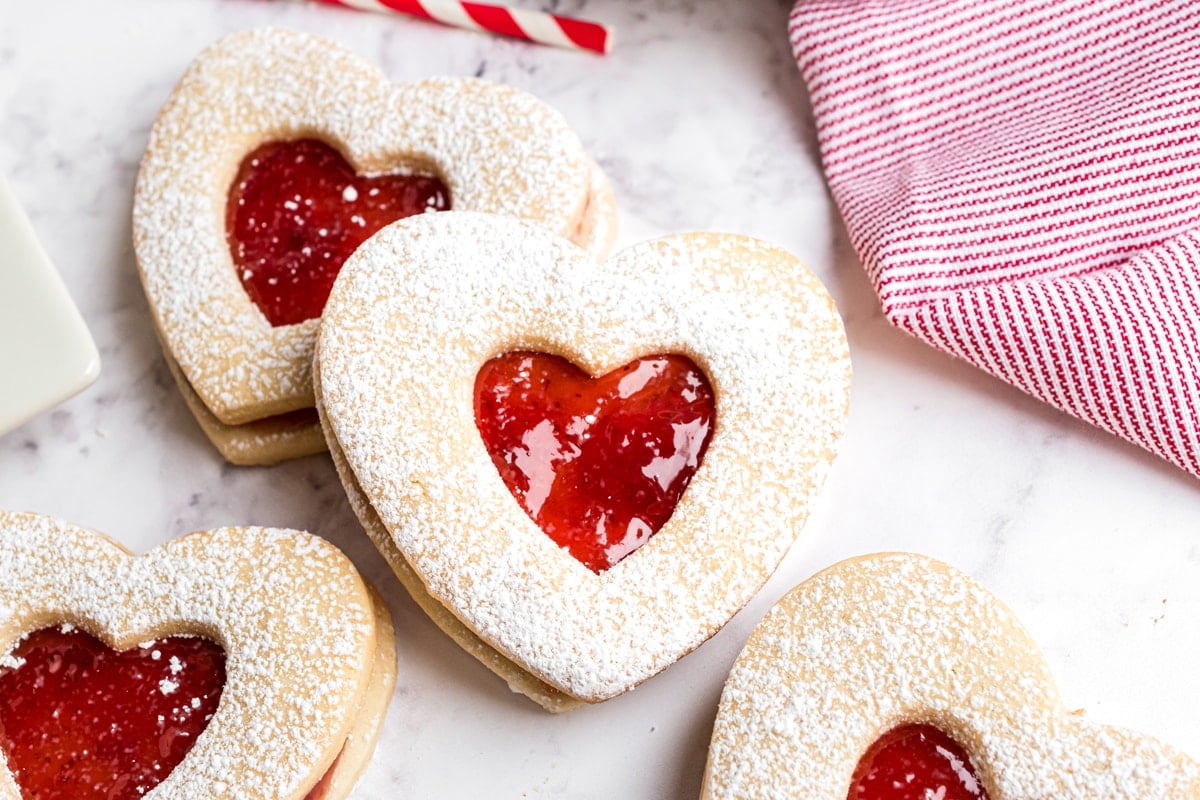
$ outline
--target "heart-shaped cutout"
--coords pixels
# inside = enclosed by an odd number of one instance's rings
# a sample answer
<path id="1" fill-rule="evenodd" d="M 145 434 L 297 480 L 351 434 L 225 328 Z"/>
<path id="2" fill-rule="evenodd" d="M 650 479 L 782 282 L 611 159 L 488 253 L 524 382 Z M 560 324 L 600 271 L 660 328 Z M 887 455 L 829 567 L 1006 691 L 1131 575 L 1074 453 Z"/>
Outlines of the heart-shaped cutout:
<path id="1" fill-rule="evenodd" d="M 225 683 L 225 654 L 221 647 L 205 638 L 173 636 L 117 652 L 78 628 L 66 626 L 33 631 L 9 654 L 7 666 L 0 666 L 0 748 L 24 796 L 40 798 L 86 798 L 96 796 L 117 800 L 136 800 L 155 787 L 182 761 L 215 712 Z"/>
<path id="2" fill-rule="evenodd" d="M 239 171 L 249 155 L 265 145 L 314 140 L 338 153 L 355 173 L 371 179 L 390 174 L 427 175 L 443 183 L 455 207 L 517 216 L 579 241 L 600 258 L 612 244 L 616 214 L 610 186 L 560 114 L 527 93 L 477 79 L 432 79 L 392 85 L 377 68 L 333 42 L 286 30 L 266 29 L 233 34 L 202 53 L 180 80 L 154 124 L 136 185 L 133 217 L 134 241 L 141 277 L 163 345 L 185 394 L 191 392 L 213 419 L 201 426 L 226 457 L 239 463 L 268 463 L 305 454 L 321 446 L 312 421 L 306 428 L 270 424 L 275 415 L 312 407 L 311 363 L 319 290 L 299 306 L 269 297 L 292 278 L 290 264 L 275 265 L 267 275 L 254 265 L 238 267 L 227 236 L 227 218 L 236 213 Z M 252 300 L 241 280 L 248 269 L 265 283 L 267 314 Z M 371 194 L 357 186 L 334 197 L 334 204 L 357 193 L 356 205 Z"/>
<path id="3" fill-rule="evenodd" d="M 316 363 L 319 407 L 339 472 L 365 527 L 418 602 L 461 644 L 520 690 L 553 709 L 615 696 L 670 665 L 712 635 L 753 596 L 792 544 L 830 466 L 849 402 L 849 356 L 833 301 L 810 273 L 785 251 L 745 237 L 695 234 L 647 242 L 593 267 L 580 249 L 533 226 L 509 218 L 453 211 L 410 218 L 383 229 L 347 260 L 324 313 Z M 598 376 L 656 352 L 685 355 L 709 380 L 720 417 L 699 468 L 663 528 L 633 554 L 598 575 L 550 539 L 515 501 L 480 439 L 473 410 L 479 369 L 496 355 L 523 351 L 555 354 Z"/>
<path id="4" fill-rule="evenodd" d="M 297 324 L 320 316 L 332 284 L 345 260 L 360 244 L 385 225 L 411 215 L 450 208 L 449 191 L 437 176 L 414 174 L 360 176 L 337 150 L 320 140 L 300 139 L 262 144 L 244 158 L 231 185 L 226 206 L 226 233 L 237 273 L 247 293 L 272 326 Z"/>
<path id="5" fill-rule="evenodd" d="M 323 540 L 294 530 L 231 528 L 189 534 L 136 559 L 108 537 L 46 517 L 0 512 L 0 754 L 0 799 L 92 797 L 95 789 L 75 791 L 70 782 L 107 786 L 113 797 L 139 797 L 150 782 L 156 800 L 187 800 L 216 794 L 256 799 L 345 798 L 370 756 L 395 679 L 394 641 L 387 612 L 345 556 Z M 47 737 L 25 727 L 31 713 L 42 718 Z M 60 692 L 42 679 L 55 675 L 69 683 Z M 34 653 L 49 638 L 51 653 Z M 48 794 L 35 789 L 45 780 L 52 785 Z"/>
<path id="6" fill-rule="evenodd" d="M 504 482 L 525 511 L 549 537 L 595 573 L 607 570 L 641 546 L 667 521 L 702 460 L 715 423 L 714 395 L 705 374 L 686 356 L 657 355 L 640 358 L 595 378 L 563 358 L 519 351 L 494 357 L 482 366 L 475 380 L 475 418 L 481 437 Z"/>
<path id="7" fill-rule="evenodd" d="M 935 726 L 924 724 L 907 724 L 888 731 L 875 741 L 860 760 L 852 778 L 847 800 L 988 800 L 969 756 L 957 742 Z"/>
<path id="8" fill-rule="evenodd" d="M 862 762 L 888 733 L 916 725 L 955 748 L 949 771 L 971 767 L 957 776 L 963 796 L 1007 800 L 1067 798 L 1074 800 L 1176 800 L 1200 797 L 1200 763 L 1160 741 L 1133 732 L 1095 724 L 1065 710 L 1039 649 L 1006 607 L 969 577 L 940 562 L 911 554 L 882 554 L 843 561 L 810 578 L 788 593 L 756 628 L 729 675 L 715 723 L 702 796 L 707 800 L 753 797 L 801 797 L 816 800 L 855 800 Z M 917 798 L 954 797 L 955 785 L 945 785 Z M 879 798 L 906 798 L 905 794 L 882 793 Z M 979 794 L 968 793 L 977 778 Z"/>

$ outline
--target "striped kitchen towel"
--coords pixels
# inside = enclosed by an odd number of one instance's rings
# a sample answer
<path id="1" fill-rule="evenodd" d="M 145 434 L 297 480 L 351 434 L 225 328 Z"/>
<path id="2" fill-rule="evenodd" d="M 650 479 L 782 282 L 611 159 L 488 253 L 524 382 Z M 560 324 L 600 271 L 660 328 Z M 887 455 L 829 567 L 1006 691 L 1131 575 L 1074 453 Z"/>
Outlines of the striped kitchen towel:
<path id="1" fill-rule="evenodd" d="M 887 317 L 894 325 L 1090 423 L 1117 434 L 1200 477 L 1200 1 L 1182 0 L 800 0 L 790 19 L 791 42 L 811 95 L 828 184 Z"/>

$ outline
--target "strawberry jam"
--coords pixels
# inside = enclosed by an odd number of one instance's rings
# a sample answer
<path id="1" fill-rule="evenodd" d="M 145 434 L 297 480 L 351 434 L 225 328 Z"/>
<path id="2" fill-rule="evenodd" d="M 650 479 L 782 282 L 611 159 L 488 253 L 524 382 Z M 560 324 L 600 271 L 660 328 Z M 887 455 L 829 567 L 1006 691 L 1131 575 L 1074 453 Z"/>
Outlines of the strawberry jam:
<path id="1" fill-rule="evenodd" d="M 385 225 L 407 216 L 450 208 L 448 188 L 436 177 L 428 175 L 359 176 L 337 150 L 320 140 L 303 139 L 265 143 L 244 158 L 229 191 L 226 215 L 227 239 L 237 271 L 246 292 L 273 326 L 294 324 L 320 316 L 340 267 L 359 245 Z"/>
<path id="2" fill-rule="evenodd" d="M 896 728 L 886 733 L 870 747 L 859 762 L 846 800 L 986 800 L 987 795 L 968 756 L 956 742 L 937 728 L 922 724 L 911 724 Z"/>
<path id="3" fill-rule="evenodd" d="M 667 521 L 702 460 L 715 423 L 714 394 L 706 377 L 688 358 L 677 355 L 654 355 L 638 359 L 595 379 L 561 357 L 515 351 L 492 359 L 481 368 L 475 382 L 475 417 L 483 441 L 504 482 L 528 515 L 557 543 L 597 574 L 608 569 L 642 545 Z"/>
<path id="4" fill-rule="evenodd" d="M 162 639 L 117 652 L 80 629 L 65 626 L 34 631 L 16 646 L 0 671 L 0 744 L 25 800 L 134 800 L 158 785 L 184 758 L 217 709 L 225 681 L 225 654 L 221 647 L 204 638 L 179 636 Z"/>

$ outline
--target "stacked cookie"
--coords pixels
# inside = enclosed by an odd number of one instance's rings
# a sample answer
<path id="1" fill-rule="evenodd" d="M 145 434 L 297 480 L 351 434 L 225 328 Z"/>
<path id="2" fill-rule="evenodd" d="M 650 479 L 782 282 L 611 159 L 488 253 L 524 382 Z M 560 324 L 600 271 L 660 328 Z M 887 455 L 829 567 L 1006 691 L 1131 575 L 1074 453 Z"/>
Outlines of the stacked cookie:
<path id="1" fill-rule="evenodd" d="M 0 773 L 0 798 L 117 796 L 191 799 L 212 796 L 290 799 L 345 798 L 370 759 L 395 682 L 395 638 L 387 608 L 338 549 L 311 534 L 281 529 L 229 528 L 189 534 L 139 558 L 105 535 L 42 516 L 0 512 L 0 737 L 5 758 Z"/>
<path id="2" fill-rule="evenodd" d="M 443 207 L 510 215 L 540 224 L 602 258 L 615 235 L 615 208 L 608 182 L 559 113 L 530 95 L 482 80 L 450 78 L 393 85 L 373 66 L 335 43 L 283 29 L 264 29 L 232 35 L 206 50 L 183 76 L 155 122 L 138 179 L 134 203 L 134 243 L 143 283 L 171 372 L 204 433 L 227 459 L 237 464 L 268 464 L 325 450 L 313 405 L 311 367 L 313 342 L 321 306 L 337 268 L 353 248 L 387 220 Z M 357 174 L 391 177 L 394 186 L 356 183 Z M 259 186 L 283 184 L 278 197 Z M 302 160 L 308 173 L 295 174 Z"/>

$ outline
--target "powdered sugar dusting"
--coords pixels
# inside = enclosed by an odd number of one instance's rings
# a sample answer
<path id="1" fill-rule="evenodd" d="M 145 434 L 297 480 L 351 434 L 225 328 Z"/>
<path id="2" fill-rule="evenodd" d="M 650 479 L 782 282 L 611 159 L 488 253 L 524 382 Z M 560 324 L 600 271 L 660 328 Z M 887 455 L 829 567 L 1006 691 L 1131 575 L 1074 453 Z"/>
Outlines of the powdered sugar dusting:
<path id="1" fill-rule="evenodd" d="M 715 724 L 704 797 L 714 800 L 738 798 L 844 800 L 859 757 L 883 732 L 903 723 L 924 722 L 945 730 L 967 749 L 992 800 L 1070 799 L 1075 800 L 1172 800 L 1200 796 L 1200 764 L 1158 741 L 1126 731 L 1095 725 L 1066 713 L 1041 655 L 1010 612 L 979 584 L 943 564 L 917 555 L 891 554 L 841 562 L 789 592 L 755 630 L 729 677 Z"/>
<path id="2" fill-rule="evenodd" d="M 221 422 L 235 424 L 313 405 L 310 368 L 316 321 L 271 328 L 240 286 L 225 238 L 224 208 L 227 191 L 241 158 L 257 145 L 272 139 L 316 136 L 336 144 L 359 171 L 374 174 L 415 169 L 436 171 L 449 187 L 454 207 L 515 215 L 568 235 L 579 226 L 591 186 L 593 165 L 561 115 L 528 94 L 476 79 L 435 79 L 393 86 L 376 68 L 340 46 L 308 35 L 275 28 L 234 34 L 205 51 L 184 75 L 154 124 L 135 192 L 134 239 L 143 282 L 160 329 L 191 385 Z"/>
<path id="3" fill-rule="evenodd" d="M 695 648 L 736 613 L 770 575 L 797 534 L 832 459 L 848 405 L 849 361 L 841 325 L 828 293 L 792 256 L 745 237 L 698 234 L 659 240 L 632 248 L 599 267 L 589 267 L 581 250 L 529 225 L 485 215 L 451 212 L 401 221 L 383 230 L 348 261 L 330 299 L 320 337 L 321 393 L 329 427 L 379 517 L 428 590 L 485 641 L 541 679 L 576 697 L 596 701 L 626 690 Z M 652 351 L 685 354 L 706 372 L 716 394 L 718 421 L 704 462 L 668 523 L 641 550 L 597 577 L 557 546 L 520 510 L 492 465 L 473 422 L 473 388 L 476 371 L 489 357 L 520 348 L 561 354 L 596 375 Z"/>
<path id="4" fill-rule="evenodd" d="M 468 653 L 505 680 L 513 692 L 522 693 L 551 713 L 560 713 L 578 707 L 581 702 L 542 682 L 483 641 L 456 616 L 428 594 L 423 583 L 397 548 L 390 534 L 363 493 L 336 439 L 330 434 L 329 453 L 346 490 L 348 500 L 368 536 L 391 567 L 400 582 L 430 619 Z M 323 410 L 320 392 L 320 363 L 318 358 L 314 363 L 315 388 L 317 392 L 317 409 Z M 327 428 L 327 420 L 322 416 L 322 426 Z"/>
<path id="5" fill-rule="evenodd" d="M 367 590 L 351 564 L 335 548 L 305 533 L 273 529 L 235 528 L 188 535 L 137 559 L 103 536 L 44 517 L 0 512 L 0 604 L 6 612 L 0 619 L 0 652 L 8 654 L 25 633 L 61 622 L 78 625 L 120 649 L 169 635 L 202 634 L 221 644 L 226 652 L 227 679 L 218 710 L 184 761 L 146 797 L 185 800 L 213 796 L 268 799 L 300 797 L 319 779 L 344 743 L 369 675 L 375 646 L 375 621 Z M 20 797 L 8 769 L 0 769 L 0 798 Z M 159 690 L 169 694 L 179 687 L 165 680 Z"/>

